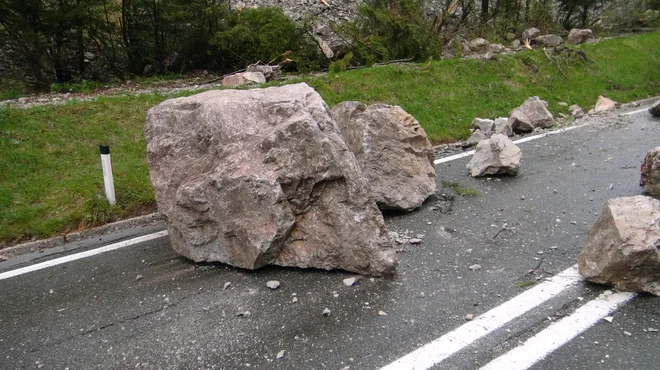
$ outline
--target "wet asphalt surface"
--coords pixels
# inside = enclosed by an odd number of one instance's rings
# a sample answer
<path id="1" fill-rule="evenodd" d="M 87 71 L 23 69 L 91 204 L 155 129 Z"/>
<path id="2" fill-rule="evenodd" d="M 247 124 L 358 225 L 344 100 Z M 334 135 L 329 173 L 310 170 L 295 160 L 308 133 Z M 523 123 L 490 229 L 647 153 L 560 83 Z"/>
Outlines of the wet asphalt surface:
<path id="1" fill-rule="evenodd" d="M 540 281 L 574 265 L 591 226 L 609 198 L 644 194 L 638 183 L 640 166 L 647 150 L 660 145 L 660 121 L 644 113 L 632 117 L 599 119 L 594 124 L 519 145 L 524 155 L 519 176 L 512 178 L 473 179 L 466 174 L 469 157 L 438 165 L 438 194 L 415 213 L 385 215 L 389 230 L 414 237 L 423 234 L 421 245 L 398 245 L 400 265 L 394 278 L 359 277 L 355 287 L 346 287 L 341 281 L 355 274 L 271 267 L 254 272 L 236 269 L 220 264 L 195 264 L 174 254 L 165 238 L 0 281 L 0 368 L 89 369 L 155 368 L 170 369 L 377 369 L 465 323 L 466 314 L 479 315 L 525 291 L 521 286 Z M 658 369 L 660 333 L 646 330 L 660 327 L 660 299 L 642 295 L 618 310 L 612 323 L 602 321 L 533 367 L 537 369 Z M 582 282 L 436 366 L 445 369 L 474 369 L 499 356 L 607 289 Z M 0 272 L 31 263 L 10 261 L 0 263 Z M 476 195 L 461 196 L 447 184 L 454 183 Z M 264 285 L 270 280 L 281 281 L 280 289 L 272 291 Z M 326 307 L 332 312 L 328 317 L 321 314 Z M 284 358 L 275 358 L 279 351 L 285 351 Z M 55 253 L 40 260 L 62 256 Z M 468 269 L 478 263 L 480 270 Z M 236 316 L 249 310 L 249 316 Z"/>

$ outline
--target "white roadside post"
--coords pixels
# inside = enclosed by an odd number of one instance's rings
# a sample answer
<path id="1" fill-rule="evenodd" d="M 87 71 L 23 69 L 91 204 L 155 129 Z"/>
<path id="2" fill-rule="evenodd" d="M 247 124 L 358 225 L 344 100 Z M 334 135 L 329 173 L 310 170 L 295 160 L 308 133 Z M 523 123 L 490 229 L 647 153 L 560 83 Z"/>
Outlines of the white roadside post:
<path id="1" fill-rule="evenodd" d="M 102 168 L 104 180 L 104 184 L 106 197 L 110 205 L 115 205 L 116 201 L 114 185 L 112 170 L 112 166 L 109 146 L 105 145 L 100 145 L 100 151 Z"/>

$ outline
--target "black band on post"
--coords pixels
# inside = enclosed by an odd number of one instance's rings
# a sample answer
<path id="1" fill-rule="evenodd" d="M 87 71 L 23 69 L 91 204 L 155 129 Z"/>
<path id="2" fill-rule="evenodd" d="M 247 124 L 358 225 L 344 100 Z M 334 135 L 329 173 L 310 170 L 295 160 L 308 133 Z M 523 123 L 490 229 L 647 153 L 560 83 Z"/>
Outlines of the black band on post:
<path id="1" fill-rule="evenodd" d="M 110 150 L 109 146 L 105 145 L 101 145 L 99 146 L 100 150 L 100 154 L 110 154 Z"/>

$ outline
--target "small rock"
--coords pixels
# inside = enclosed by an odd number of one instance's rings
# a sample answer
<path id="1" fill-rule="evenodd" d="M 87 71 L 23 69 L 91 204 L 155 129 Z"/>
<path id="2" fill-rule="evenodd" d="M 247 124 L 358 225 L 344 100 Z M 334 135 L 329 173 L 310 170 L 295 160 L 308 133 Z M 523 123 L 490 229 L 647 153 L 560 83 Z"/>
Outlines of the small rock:
<path id="1" fill-rule="evenodd" d="M 280 285 L 280 283 L 281 282 L 273 280 L 275 281 L 268 281 L 266 284 L 266 285 L 269 289 L 274 290 L 278 289 Z"/>
<path id="2" fill-rule="evenodd" d="M 641 171 L 640 186 L 644 187 L 649 194 L 653 196 L 660 197 L 660 147 L 656 147 L 648 152 L 641 167 Z"/>
<path id="3" fill-rule="evenodd" d="M 283 358 L 285 356 L 286 352 L 285 350 L 282 350 L 277 353 L 276 358 L 279 359 Z"/>
<path id="4" fill-rule="evenodd" d="M 602 96 L 599 96 L 595 106 L 591 111 L 590 109 L 589 114 L 596 114 L 614 109 L 616 106 L 616 102 L 608 98 L 601 95 Z"/>
<path id="5" fill-rule="evenodd" d="M 484 134 L 489 136 L 492 132 L 494 129 L 494 121 L 489 119 L 476 118 L 472 121 L 471 126 L 472 130 L 481 130 Z"/>
<path id="6" fill-rule="evenodd" d="M 243 312 L 239 312 L 235 315 L 237 316 L 242 317 L 247 317 L 251 316 L 251 312 L 249 311 L 244 311 Z"/>
<path id="7" fill-rule="evenodd" d="M 632 336 L 632 334 L 630 332 L 626 331 L 624 331 L 623 334 L 627 336 Z"/>
<path id="8" fill-rule="evenodd" d="M 351 286 L 352 286 L 356 283 L 357 279 L 356 277 L 350 277 L 352 278 L 347 278 L 343 280 L 343 284 L 350 287 Z"/>
<path id="9" fill-rule="evenodd" d="M 521 44 L 521 41 L 517 39 L 512 42 L 512 47 L 513 49 L 517 49 L 520 48 Z"/>
<path id="10" fill-rule="evenodd" d="M 422 240 L 417 238 L 413 238 L 409 240 L 409 243 L 413 245 L 417 245 L 422 243 Z"/>
<path id="11" fill-rule="evenodd" d="M 52 294 L 54 293 L 54 290 L 52 289 L 50 289 L 49 293 Z"/>
<path id="12" fill-rule="evenodd" d="M 646 331 L 651 332 L 659 332 L 660 330 L 655 328 L 650 327 L 646 329 L 648 330 Z"/>
<path id="13" fill-rule="evenodd" d="M 542 255 L 545 253 L 542 251 L 538 251 L 537 253 L 538 255 Z"/>
<path id="14" fill-rule="evenodd" d="M 604 318 L 604 320 L 610 323 L 614 322 L 613 321 L 613 317 L 612 316 L 608 316 Z"/>
<path id="15" fill-rule="evenodd" d="M 297 297 L 293 297 L 292 299 L 292 303 L 297 303 L 298 302 L 298 298 Z"/>
<path id="16" fill-rule="evenodd" d="M 656 117 L 660 117 L 660 100 L 657 100 L 649 109 L 649 113 Z"/>
<path id="17" fill-rule="evenodd" d="M 232 282 L 226 282 L 224 285 L 223 289 L 226 290 L 230 287 L 231 283 Z"/>
<path id="18" fill-rule="evenodd" d="M 471 321 L 474 317 L 474 315 L 470 313 L 471 314 L 467 314 L 465 317 L 466 322 L 467 321 Z"/>
<path id="19" fill-rule="evenodd" d="M 323 310 L 323 313 L 322 311 L 323 316 L 330 316 L 331 312 L 327 307 Z"/>
<path id="20" fill-rule="evenodd" d="M 0 262 L 5 261 L 9 260 L 7 259 L 9 258 L 4 255 L 0 255 Z"/>
<path id="21" fill-rule="evenodd" d="M 525 30 L 522 34 L 522 40 L 532 40 L 536 38 L 536 37 L 540 35 L 540 30 L 536 28 L 532 28 Z"/>
<path id="22" fill-rule="evenodd" d="M 496 134 L 489 139 L 481 141 L 477 146 L 475 153 L 472 158 L 467 167 L 472 177 L 492 175 L 517 175 L 520 166 L 521 154 L 520 150 L 506 135 Z"/>
<path id="23" fill-rule="evenodd" d="M 140 280 L 143 279 L 143 275 L 137 275 L 136 278 L 136 280 Z"/>
<path id="24" fill-rule="evenodd" d="M 473 271 L 479 270 L 483 267 L 482 266 L 478 264 L 474 264 L 474 265 L 469 266 L 469 269 Z"/>
<path id="25" fill-rule="evenodd" d="M 539 36 L 534 39 L 537 44 L 544 46 L 551 47 L 555 47 L 560 45 L 563 43 L 563 39 L 559 36 L 558 35 L 548 34 L 549 35 L 545 35 Z"/>
<path id="26" fill-rule="evenodd" d="M 585 114 L 583 108 L 576 104 L 569 106 L 569 110 L 572 117 L 576 118 L 580 118 L 584 116 Z"/>
<path id="27" fill-rule="evenodd" d="M 592 30 L 588 29 L 572 29 L 569 33 L 567 40 L 569 43 L 576 44 L 580 44 L 585 42 L 594 36 Z"/>

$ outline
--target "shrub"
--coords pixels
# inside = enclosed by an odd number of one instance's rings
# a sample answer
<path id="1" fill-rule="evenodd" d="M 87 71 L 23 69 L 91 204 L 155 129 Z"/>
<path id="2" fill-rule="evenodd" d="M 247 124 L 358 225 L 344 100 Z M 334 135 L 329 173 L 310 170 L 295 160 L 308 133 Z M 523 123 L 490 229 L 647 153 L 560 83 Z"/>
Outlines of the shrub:
<path id="1" fill-rule="evenodd" d="M 313 39 L 308 25 L 295 23 L 278 8 L 270 7 L 248 9 L 231 14 L 227 21 L 227 27 L 216 34 L 212 42 L 218 49 L 219 64 L 224 68 L 236 70 L 259 61 L 266 63 L 276 59 L 285 53 L 290 52 L 287 56 L 290 60 L 290 69 L 307 71 L 317 69 L 326 62 L 317 43 Z"/>

